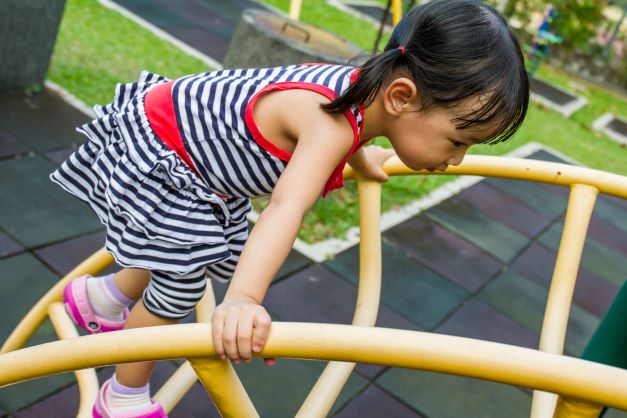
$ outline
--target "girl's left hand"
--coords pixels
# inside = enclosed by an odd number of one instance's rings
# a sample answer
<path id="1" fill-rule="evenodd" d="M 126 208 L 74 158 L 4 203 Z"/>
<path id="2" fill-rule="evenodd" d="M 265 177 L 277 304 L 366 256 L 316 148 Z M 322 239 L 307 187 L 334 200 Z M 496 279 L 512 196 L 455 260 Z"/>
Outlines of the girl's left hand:
<path id="1" fill-rule="evenodd" d="M 388 180 L 388 176 L 385 172 L 382 167 L 385 161 L 396 154 L 393 149 L 386 149 L 376 145 L 365 147 L 361 150 L 363 154 L 359 161 L 350 161 L 351 166 L 361 175 L 365 178 L 381 182 L 384 182 Z"/>
<path id="2" fill-rule="evenodd" d="M 213 342 L 217 355 L 222 359 L 228 358 L 238 363 L 241 359 L 249 363 L 253 354 L 261 351 L 265 345 L 271 326 L 271 319 L 266 310 L 253 299 L 249 297 L 241 296 L 226 300 L 215 308 L 212 318 L 212 330 Z M 273 366 L 277 360 L 273 358 L 263 358 L 266 365 Z"/>

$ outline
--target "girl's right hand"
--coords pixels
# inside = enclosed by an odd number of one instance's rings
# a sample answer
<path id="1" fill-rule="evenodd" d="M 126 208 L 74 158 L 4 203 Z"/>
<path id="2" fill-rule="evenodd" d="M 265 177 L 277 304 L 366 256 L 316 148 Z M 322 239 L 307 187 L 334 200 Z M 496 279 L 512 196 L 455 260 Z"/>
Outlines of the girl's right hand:
<path id="1" fill-rule="evenodd" d="M 238 296 L 227 299 L 215 309 L 212 318 L 212 330 L 213 342 L 217 355 L 222 359 L 228 358 L 237 363 L 241 360 L 250 361 L 253 353 L 261 352 L 265 344 L 271 327 L 271 319 L 267 311 L 252 298 L 244 296 Z M 274 365 L 276 359 L 268 358 L 264 362 L 269 366 Z"/>

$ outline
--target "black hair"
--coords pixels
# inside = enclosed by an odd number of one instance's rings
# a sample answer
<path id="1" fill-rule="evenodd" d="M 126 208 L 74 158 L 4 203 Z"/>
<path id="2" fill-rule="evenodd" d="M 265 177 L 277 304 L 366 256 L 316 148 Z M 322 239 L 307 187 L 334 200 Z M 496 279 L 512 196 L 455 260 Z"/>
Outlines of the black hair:
<path id="1" fill-rule="evenodd" d="M 526 114 L 529 100 L 529 82 L 519 44 L 504 18 L 492 7 L 478 0 L 434 0 L 409 11 L 397 26 L 383 52 L 368 59 L 361 68 L 357 80 L 340 96 L 330 103 L 321 106 L 329 113 L 341 113 L 356 105 L 370 106 L 380 90 L 390 82 L 393 69 L 402 68 L 408 71 L 418 90 L 420 110 L 427 111 L 435 107 L 451 108 L 463 101 L 475 97 L 481 97 L 481 106 L 464 115 L 457 116 L 454 120 L 458 130 L 478 125 L 494 125 L 496 133 L 486 143 L 496 143 L 505 141 L 515 133 L 522 123 Z"/>

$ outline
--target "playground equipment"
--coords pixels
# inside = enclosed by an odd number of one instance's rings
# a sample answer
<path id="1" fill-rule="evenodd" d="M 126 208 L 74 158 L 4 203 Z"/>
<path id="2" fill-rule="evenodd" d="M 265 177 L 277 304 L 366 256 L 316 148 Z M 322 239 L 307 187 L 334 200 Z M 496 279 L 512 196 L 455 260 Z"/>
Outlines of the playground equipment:
<path id="1" fill-rule="evenodd" d="M 531 412 L 532 418 L 563 417 L 591 418 L 598 415 L 604 405 L 627 411 L 627 370 L 562 355 L 571 301 L 587 228 L 598 192 L 627 199 L 627 177 L 585 168 L 533 160 L 469 155 L 461 166 L 448 168 L 444 174 L 489 176 L 549 183 L 570 187 L 571 192 L 561 241 L 548 298 L 538 350 L 453 336 L 373 327 L 378 311 L 381 280 L 381 248 L 379 226 L 381 184 L 358 178 L 361 229 L 359 291 L 352 325 L 307 324 L 275 322 L 266 346 L 258 357 L 285 357 L 331 361 L 298 412 L 297 417 L 325 417 L 357 362 L 411 368 L 471 377 L 536 389 Z M 258 417 L 253 405 L 229 362 L 217 360 L 211 342 L 211 327 L 208 323 L 214 303 L 210 290 L 196 309 L 200 323 L 136 329 L 80 337 L 60 302 L 63 286 L 78 275 L 97 273 L 112 261 L 111 256 L 100 250 L 77 267 L 51 289 L 29 312 L 9 337 L 0 351 L 0 387 L 31 379 L 75 370 L 81 396 L 78 417 L 88 417 L 98 389 L 96 374 L 91 367 L 145 360 L 183 358 L 188 359 L 154 397 L 170 412 L 198 377 L 224 417 Z M 21 349 L 46 317 L 50 318 L 61 340 Z M 389 175 L 429 174 L 425 171 L 413 172 L 394 157 L 383 166 Z M 346 169 L 345 177 L 356 177 L 352 170 Z"/>
<path id="2" fill-rule="evenodd" d="M 527 70 L 532 77 L 548 55 L 551 45 L 562 43 L 563 39 L 558 35 L 550 31 L 551 24 L 557 16 L 557 11 L 553 6 L 549 6 L 545 14 L 536 34 L 533 39 L 533 45 L 529 46 L 525 45 L 524 49 L 527 54 Z"/>
<path id="3" fill-rule="evenodd" d="M 230 43 L 228 51 L 223 63 L 225 68 L 259 68 L 311 62 L 322 62 L 338 64 L 344 64 L 361 52 L 359 48 L 348 41 L 336 35 L 300 21 L 286 18 L 267 11 L 256 9 L 245 9 L 242 14 Z"/>

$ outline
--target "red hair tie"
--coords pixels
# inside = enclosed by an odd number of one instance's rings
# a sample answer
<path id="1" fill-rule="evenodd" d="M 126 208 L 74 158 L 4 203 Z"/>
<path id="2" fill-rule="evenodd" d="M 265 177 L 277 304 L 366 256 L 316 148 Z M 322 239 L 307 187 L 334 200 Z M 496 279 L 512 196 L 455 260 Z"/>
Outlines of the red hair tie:
<path id="1" fill-rule="evenodd" d="M 404 46 L 399 46 L 398 49 L 400 49 L 401 53 L 401 56 L 404 56 L 405 54 L 405 50 Z"/>

